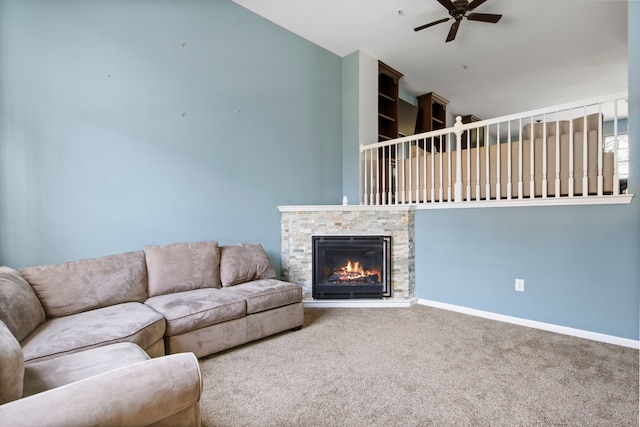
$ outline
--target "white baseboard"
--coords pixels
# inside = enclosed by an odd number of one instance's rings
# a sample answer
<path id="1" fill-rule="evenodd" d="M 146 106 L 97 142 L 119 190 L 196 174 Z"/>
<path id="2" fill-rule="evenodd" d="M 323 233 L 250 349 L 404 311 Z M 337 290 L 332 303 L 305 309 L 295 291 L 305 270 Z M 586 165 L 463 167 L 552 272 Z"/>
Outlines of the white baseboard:
<path id="1" fill-rule="evenodd" d="M 423 305 L 475 316 L 533 328 L 582 338 L 636 349 L 640 349 L 640 341 L 583 330 L 562 326 L 520 318 L 454 305 L 425 299 L 418 299 L 417 303 Z"/>
<path id="2" fill-rule="evenodd" d="M 386 308 L 409 307 L 417 302 L 417 298 L 404 299 L 406 300 L 382 299 L 315 299 L 303 300 L 303 304 L 305 308 Z"/>

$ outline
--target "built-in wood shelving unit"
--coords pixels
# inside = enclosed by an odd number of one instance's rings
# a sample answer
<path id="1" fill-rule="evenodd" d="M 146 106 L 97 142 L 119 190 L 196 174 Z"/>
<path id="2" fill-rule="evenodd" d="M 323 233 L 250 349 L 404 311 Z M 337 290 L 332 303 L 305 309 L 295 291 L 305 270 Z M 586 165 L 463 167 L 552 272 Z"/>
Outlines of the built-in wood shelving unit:
<path id="1" fill-rule="evenodd" d="M 398 93 L 399 81 L 403 74 L 380 61 L 379 60 L 378 81 L 378 140 L 383 141 L 398 138 Z"/>
<path id="2" fill-rule="evenodd" d="M 420 133 L 446 128 L 446 113 L 448 102 L 447 100 L 433 92 L 431 92 L 417 97 L 418 105 L 419 109 L 417 121 L 416 132 Z M 446 151 L 446 147 L 441 143 L 440 138 L 434 138 L 433 145 L 436 151 L 441 152 Z M 427 145 L 427 150 L 431 149 L 430 141 Z"/>

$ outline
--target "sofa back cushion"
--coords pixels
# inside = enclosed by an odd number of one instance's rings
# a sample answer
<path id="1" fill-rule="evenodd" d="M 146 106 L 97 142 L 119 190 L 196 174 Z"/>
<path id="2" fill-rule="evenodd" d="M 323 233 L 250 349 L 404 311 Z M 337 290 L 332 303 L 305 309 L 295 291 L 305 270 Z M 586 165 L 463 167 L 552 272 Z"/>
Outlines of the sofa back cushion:
<path id="1" fill-rule="evenodd" d="M 0 321 L 0 405 L 21 398 L 23 391 L 24 369 L 24 361 L 21 346 L 4 322 Z"/>
<path id="2" fill-rule="evenodd" d="M 275 271 L 263 247 L 259 244 L 238 244 L 240 245 L 221 246 L 221 263 L 220 270 L 222 286 L 231 286 L 255 280 L 264 279 L 272 279 L 276 277 Z"/>
<path id="3" fill-rule="evenodd" d="M 148 275 L 148 291 L 149 297 L 203 288 L 220 288 L 220 254 L 217 240 L 191 243 L 178 243 L 161 246 L 147 246 L 145 250 Z"/>
<path id="4" fill-rule="evenodd" d="M 20 270 L 21 274 L 30 283 L 41 302 L 47 315 L 51 317 L 59 317 L 89 310 L 127 302 L 144 302 L 147 298 L 146 288 L 147 278 L 144 251 L 137 251 L 122 254 L 52 265 L 26 268 Z"/>
<path id="5" fill-rule="evenodd" d="M 0 318 L 18 341 L 21 341 L 39 325 L 45 320 L 45 313 L 41 304 L 29 283 L 21 276 L 19 272 L 3 265 L 0 269 Z"/>

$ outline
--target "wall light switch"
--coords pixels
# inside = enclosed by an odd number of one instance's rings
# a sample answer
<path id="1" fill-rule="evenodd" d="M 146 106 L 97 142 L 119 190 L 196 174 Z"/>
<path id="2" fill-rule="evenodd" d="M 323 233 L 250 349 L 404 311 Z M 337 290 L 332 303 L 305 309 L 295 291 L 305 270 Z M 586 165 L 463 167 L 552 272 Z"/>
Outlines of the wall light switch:
<path id="1" fill-rule="evenodd" d="M 515 279 L 515 291 L 524 292 L 524 279 Z"/>

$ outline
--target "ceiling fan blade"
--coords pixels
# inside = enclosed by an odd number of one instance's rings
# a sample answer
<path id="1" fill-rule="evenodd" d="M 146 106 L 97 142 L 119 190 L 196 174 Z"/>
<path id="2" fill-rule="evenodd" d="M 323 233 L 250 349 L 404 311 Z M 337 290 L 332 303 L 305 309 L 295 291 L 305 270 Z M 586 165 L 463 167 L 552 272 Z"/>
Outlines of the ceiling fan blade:
<path id="1" fill-rule="evenodd" d="M 460 22 L 459 20 L 456 20 L 452 25 L 449 32 L 447 37 L 446 42 L 449 42 L 454 40 L 456 36 Z"/>
<path id="2" fill-rule="evenodd" d="M 454 3 L 450 0 L 438 0 L 438 2 L 444 6 L 448 11 L 456 10 L 456 7 Z"/>
<path id="3" fill-rule="evenodd" d="M 485 2 L 487 0 L 474 0 L 469 3 L 467 10 L 472 10 L 476 8 Z"/>
<path id="4" fill-rule="evenodd" d="M 414 28 L 414 32 L 415 30 L 416 32 L 429 27 L 445 22 L 451 19 L 452 18 L 444 18 L 439 20 Z"/>
<path id="5" fill-rule="evenodd" d="M 502 15 L 495 14 L 477 13 L 472 13 L 468 15 L 467 14 L 467 19 L 474 21 L 478 21 L 492 23 L 496 23 L 501 19 Z"/>

